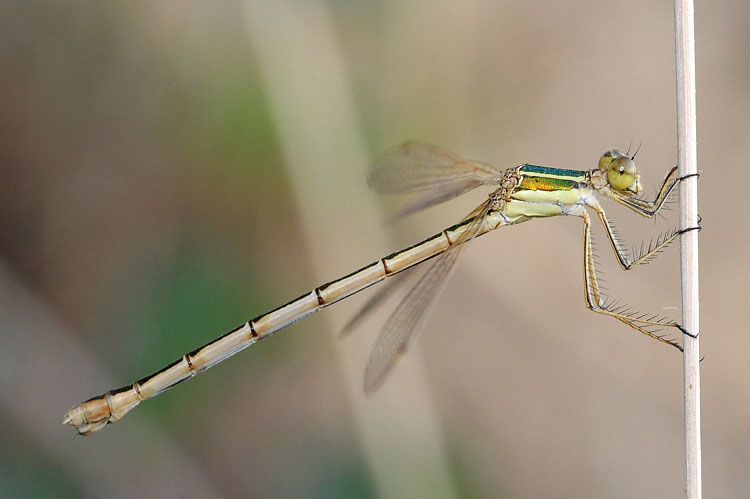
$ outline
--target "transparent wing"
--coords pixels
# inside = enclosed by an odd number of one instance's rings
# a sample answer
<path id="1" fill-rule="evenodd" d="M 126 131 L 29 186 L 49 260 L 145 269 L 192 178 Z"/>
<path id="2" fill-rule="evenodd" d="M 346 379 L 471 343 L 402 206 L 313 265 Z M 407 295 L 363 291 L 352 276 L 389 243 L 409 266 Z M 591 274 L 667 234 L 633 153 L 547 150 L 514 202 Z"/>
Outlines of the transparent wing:
<path id="1" fill-rule="evenodd" d="M 438 147 L 417 142 L 407 142 L 386 153 L 375 162 L 368 179 L 368 185 L 377 192 L 395 194 L 424 191 L 429 191 L 419 198 L 403 207 L 397 214 L 391 217 L 391 221 L 426 208 L 452 199 L 482 185 L 491 184 L 498 184 L 504 173 L 485 162 L 466 160 L 452 153 Z"/>
<path id="2" fill-rule="evenodd" d="M 347 336 L 356 328 L 390 295 L 398 288 L 407 282 L 409 276 L 411 275 L 407 272 L 402 272 L 392 276 L 383 284 L 378 289 L 346 324 L 342 329 L 340 334 L 341 338 Z"/>
<path id="3" fill-rule="evenodd" d="M 490 183 L 502 177 L 503 172 L 484 162 L 466 160 L 450 152 L 438 147 L 418 142 L 408 142 L 392 149 L 376 160 L 369 176 L 368 183 L 375 191 L 383 193 L 402 193 L 414 191 L 434 189 L 448 183 L 474 181 L 479 185 L 483 183 Z"/>
<path id="4" fill-rule="evenodd" d="M 467 218 L 474 217 L 473 221 L 453 247 L 437 257 L 433 263 L 396 308 L 385 324 L 369 357 L 365 373 L 364 390 L 367 394 L 374 392 L 382 383 L 399 359 L 406 351 L 411 340 L 421 328 L 437 298 L 447 282 L 458 258 L 467 243 L 473 239 L 482 225 L 492 205 L 491 198 L 472 212 Z"/>

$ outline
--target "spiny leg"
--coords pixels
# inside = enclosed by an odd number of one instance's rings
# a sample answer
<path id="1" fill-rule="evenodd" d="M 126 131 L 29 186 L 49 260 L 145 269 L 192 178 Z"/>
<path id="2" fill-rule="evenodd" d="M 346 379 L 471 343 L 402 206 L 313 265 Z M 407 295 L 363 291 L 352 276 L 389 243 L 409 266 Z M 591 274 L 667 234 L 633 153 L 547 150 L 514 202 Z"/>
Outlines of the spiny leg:
<path id="1" fill-rule="evenodd" d="M 636 315 L 623 307 L 609 308 L 602 298 L 599 287 L 593 260 L 591 226 L 590 218 L 585 209 L 581 209 L 576 215 L 584 219 L 584 240 L 583 249 L 584 271 L 584 295 L 587 308 L 595 312 L 613 317 L 643 334 L 659 341 L 670 345 L 682 351 L 682 347 L 674 341 L 662 335 L 657 334 L 650 330 L 649 326 L 668 326 L 677 328 L 684 332 L 683 328 L 678 324 L 665 318 L 647 314 Z"/>
<path id="2" fill-rule="evenodd" d="M 631 260 L 622 248 L 614 230 L 609 221 L 603 208 L 595 201 L 588 203 L 591 208 L 595 210 L 605 230 L 608 239 L 620 265 L 623 270 L 631 270 L 649 259 L 662 250 L 681 234 L 693 230 L 700 230 L 700 226 L 683 229 L 673 229 L 666 233 L 651 241 L 644 252 L 642 247 L 639 253 L 633 252 L 633 259 Z"/>
<path id="3" fill-rule="evenodd" d="M 611 190 L 609 196 L 617 202 L 625 206 L 644 217 L 651 218 L 657 214 L 661 209 L 666 201 L 672 193 L 679 182 L 693 176 L 700 176 L 697 173 L 675 178 L 679 169 L 675 165 L 668 173 L 653 202 L 651 202 L 627 196 L 617 191 Z"/>

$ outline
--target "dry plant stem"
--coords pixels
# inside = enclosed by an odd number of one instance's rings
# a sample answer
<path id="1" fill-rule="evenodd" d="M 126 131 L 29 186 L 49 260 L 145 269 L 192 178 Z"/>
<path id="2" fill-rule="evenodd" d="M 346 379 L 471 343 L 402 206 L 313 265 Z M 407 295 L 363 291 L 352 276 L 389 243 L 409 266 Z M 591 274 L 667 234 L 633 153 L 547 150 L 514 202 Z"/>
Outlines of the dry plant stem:
<path id="1" fill-rule="evenodd" d="M 685 421 L 685 492 L 688 499 L 696 499 L 702 497 L 700 417 L 699 306 L 698 263 L 698 230 L 691 230 L 681 235 L 682 324 L 694 337 L 684 334 L 684 399 Z M 679 164 L 681 177 L 697 173 L 696 132 L 695 65 L 694 9 L 692 0 L 675 0 L 676 71 Z M 697 200 L 697 176 L 693 176 L 680 183 L 680 210 L 681 228 L 698 226 Z"/>

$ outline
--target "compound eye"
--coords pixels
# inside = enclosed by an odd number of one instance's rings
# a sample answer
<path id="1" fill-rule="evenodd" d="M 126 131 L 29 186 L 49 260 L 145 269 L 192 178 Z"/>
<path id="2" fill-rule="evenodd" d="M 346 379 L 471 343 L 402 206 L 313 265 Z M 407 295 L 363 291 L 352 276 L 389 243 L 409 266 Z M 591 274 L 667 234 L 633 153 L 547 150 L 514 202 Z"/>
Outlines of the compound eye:
<path id="1" fill-rule="evenodd" d="M 602 171 L 607 171 L 610 165 L 614 158 L 614 150 L 609 150 L 603 154 L 600 158 L 598 168 Z"/>
<path id="2" fill-rule="evenodd" d="M 607 170 L 607 179 L 612 189 L 619 191 L 623 191 L 632 185 L 636 178 L 636 167 L 634 161 L 627 157 L 620 157 L 611 161 Z"/>

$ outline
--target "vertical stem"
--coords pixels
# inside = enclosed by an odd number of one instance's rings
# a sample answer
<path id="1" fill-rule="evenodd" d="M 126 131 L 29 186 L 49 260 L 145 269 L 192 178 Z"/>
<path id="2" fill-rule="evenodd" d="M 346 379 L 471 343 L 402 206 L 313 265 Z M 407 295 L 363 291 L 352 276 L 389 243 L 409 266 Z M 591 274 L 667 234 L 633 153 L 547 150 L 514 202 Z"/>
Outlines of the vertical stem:
<path id="1" fill-rule="evenodd" d="M 692 0 L 675 0 L 676 70 L 679 165 L 681 176 L 697 173 L 695 73 L 694 9 Z M 687 499 L 697 499 L 702 497 L 700 418 L 700 383 L 699 340 L 684 334 L 684 393 L 685 415 L 685 490 Z M 698 231 L 690 231 L 682 234 L 681 243 L 682 323 L 686 330 L 695 335 L 699 334 Z M 693 176 L 680 183 L 680 210 L 681 228 L 694 227 L 698 224 L 697 203 L 697 177 Z"/>

